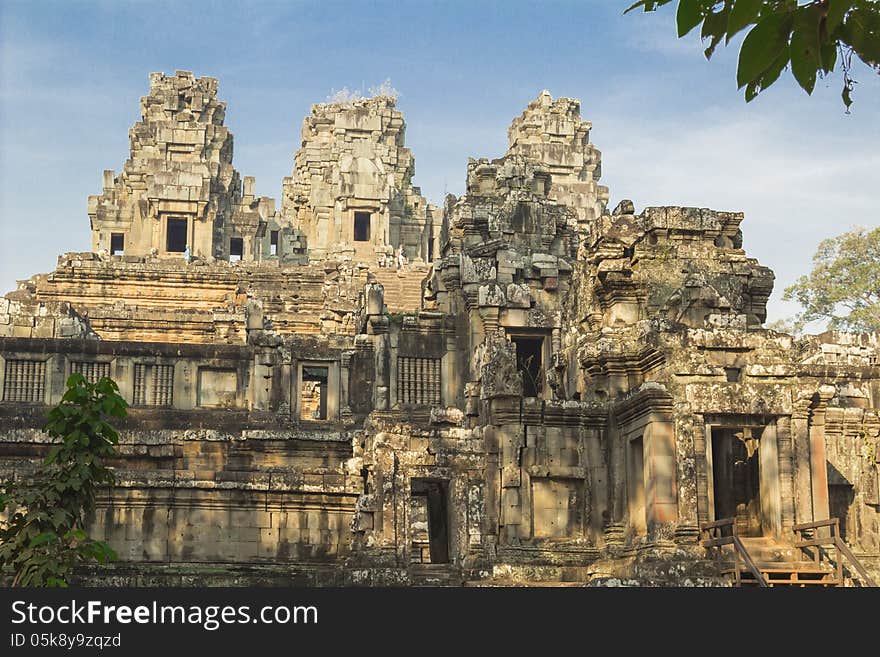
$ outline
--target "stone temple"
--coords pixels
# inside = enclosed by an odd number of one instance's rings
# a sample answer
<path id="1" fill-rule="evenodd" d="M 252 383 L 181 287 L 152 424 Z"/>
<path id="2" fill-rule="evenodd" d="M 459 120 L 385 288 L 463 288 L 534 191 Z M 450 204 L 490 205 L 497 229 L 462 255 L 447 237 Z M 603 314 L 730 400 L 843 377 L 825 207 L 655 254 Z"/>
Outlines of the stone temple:
<path id="1" fill-rule="evenodd" d="M 649 207 L 637 214 L 630 200 L 609 211 L 598 152 L 577 101 L 543 92 L 512 121 L 503 157 L 468 161 L 466 193 L 436 208 L 414 187 L 415 159 L 405 144 L 406 124 L 392 97 L 314 105 L 302 125 L 302 139 L 277 201 L 254 195 L 254 179 L 237 172 L 217 80 L 182 72 L 152 75 L 121 171 L 104 171 L 102 188 L 88 199 L 92 252 L 64 254 L 53 272 L 23 281 L 0 301 L 0 477 L 27 477 L 49 447 L 39 427 L 73 372 L 114 378 L 131 407 L 121 432 L 115 487 L 102 491 L 89 533 L 115 547 L 121 560 L 80 573 L 91 584 L 540 585 L 869 584 L 880 579 L 880 343 L 877 336 L 830 334 L 798 338 L 763 327 L 775 275 L 742 250 L 741 213 L 682 207 Z"/>

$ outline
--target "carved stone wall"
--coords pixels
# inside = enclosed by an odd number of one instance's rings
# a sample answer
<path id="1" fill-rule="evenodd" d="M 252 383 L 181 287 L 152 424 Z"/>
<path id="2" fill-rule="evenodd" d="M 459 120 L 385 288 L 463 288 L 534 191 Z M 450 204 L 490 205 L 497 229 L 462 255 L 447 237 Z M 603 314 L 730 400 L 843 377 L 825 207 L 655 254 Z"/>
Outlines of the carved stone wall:
<path id="1" fill-rule="evenodd" d="M 439 246 L 436 239 L 440 226 L 438 209 L 428 204 L 411 182 L 415 172 L 415 161 L 410 150 L 404 146 L 405 124 L 402 113 L 395 109 L 395 98 L 379 96 L 345 103 L 314 104 L 311 115 L 302 122 L 302 147 L 295 153 L 293 175 L 284 179 L 282 213 L 284 219 L 302 230 L 308 241 L 311 257 L 319 259 L 336 254 L 352 254 L 358 259 L 390 267 L 396 266 L 397 250 L 402 243 L 407 259 L 431 261 Z"/>
<path id="2" fill-rule="evenodd" d="M 59 402 L 70 373 L 113 377 L 132 408 L 121 429 L 116 486 L 103 492 L 88 528 L 118 549 L 122 563 L 83 572 L 89 583 L 494 584 L 553 582 L 717 585 L 725 581 L 698 543 L 700 526 L 724 514 L 784 554 L 796 524 L 838 516 L 847 543 L 873 573 L 880 569 L 880 366 L 877 337 L 832 334 L 799 338 L 763 328 L 774 275 L 742 250 L 741 213 L 672 206 L 637 209 L 626 200 L 609 213 L 600 160 L 577 101 L 541 93 L 509 127 L 509 151 L 497 160 L 471 159 L 467 166 L 465 195 L 448 197 L 441 215 L 413 185 L 413 155 L 404 146 L 405 122 L 390 97 L 316 105 L 305 121 L 292 177 L 284 178 L 281 214 L 232 168 L 232 142 L 214 79 L 154 74 L 123 172 L 105 176 L 104 194 L 89 199 L 94 253 L 63 255 L 55 271 L 26 280 L 0 301 L 0 476 L 27 477 L 49 448 L 39 428 L 49 407 Z M 168 248 L 168 218 L 187 219 L 189 257 Z M 124 254 L 112 253 L 116 233 L 123 233 Z M 753 495 L 739 501 L 728 489 Z M 409 262 L 395 259 L 401 244 Z"/>

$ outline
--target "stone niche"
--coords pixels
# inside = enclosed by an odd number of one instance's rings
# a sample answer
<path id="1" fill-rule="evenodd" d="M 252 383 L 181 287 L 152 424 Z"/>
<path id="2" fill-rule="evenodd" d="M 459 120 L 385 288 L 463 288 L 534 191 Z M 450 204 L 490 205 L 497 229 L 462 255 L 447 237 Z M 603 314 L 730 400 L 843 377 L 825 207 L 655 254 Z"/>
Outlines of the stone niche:
<path id="1" fill-rule="evenodd" d="M 197 406 L 204 408 L 235 408 L 238 395 L 238 372 L 234 369 L 199 368 L 198 379 L 198 397 Z"/>

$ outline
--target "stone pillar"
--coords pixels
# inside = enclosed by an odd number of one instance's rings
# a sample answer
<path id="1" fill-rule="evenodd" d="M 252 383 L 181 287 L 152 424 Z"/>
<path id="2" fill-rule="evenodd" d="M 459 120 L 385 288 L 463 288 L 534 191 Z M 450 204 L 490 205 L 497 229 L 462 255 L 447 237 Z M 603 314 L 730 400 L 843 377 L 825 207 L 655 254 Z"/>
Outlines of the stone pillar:
<path id="1" fill-rule="evenodd" d="M 781 523 L 781 529 L 784 535 L 791 534 L 791 528 L 794 523 L 794 506 L 795 502 L 793 474 L 792 470 L 794 457 L 793 453 L 790 418 L 785 416 L 776 419 L 776 436 L 778 447 L 778 456 Z"/>
<path id="2" fill-rule="evenodd" d="M 455 406 L 458 393 L 460 386 L 460 375 L 459 370 L 456 365 L 458 356 L 458 343 L 456 333 L 449 332 L 446 336 L 446 348 L 441 360 L 441 387 L 442 385 L 441 400 L 444 406 Z"/>
<path id="3" fill-rule="evenodd" d="M 340 363 L 340 391 L 339 395 L 340 413 L 340 418 L 345 425 L 352 423 L 352 413 L 349 398 L 350 376 L 350 367 L 351 359 L 355 352 L 353 351 L 346 351 L 342 353 Z"/>
<path id="4" fill-rule="evenodd" d="M 760 497 L 761 513 L 765 524 L 764 529 L 765 534 L 769 531 L 774 537 L 781 537 L 781 509 L 780 486 L 779 459 L 777 435 L 777 428 L 774 420 L 765 427 L 759 439 L 759 449 Z"/>
<path id="5" fill-rule="evenodd" d="M 278 405 L 278 412 L 285 415 L 293 415 L 294 410 L 290 404 L 290 400 L 292 392 L 293 378 L 293 369 L 289 354 L 284 359 L 280 367 L 280 374 L 278 378 L 279 389 L 278 392 L 274 397 L 277 401 Z"/>
<path id="6" fill-rule="evenodd" d="M 616 423 L 610 423 L 607 429 L 607 439 L 609 447 L 609 476 L 610 500 L 608 521 L 615 524 L 624 522 L 628 515 L 628 495 L 627 488 L 625 442 L 620 434 L 619 428 Z"/>
<path id="7" fill-rule="evenodd" d="M 376 372 L 376 386 L 374 394 L 374 409 L 379 410 L 388 410 L 390 406 L 390 373 L 389 368 L 390 348 L 388 330 L 388 317 L 371 318 L 371 328 L 374 335 L 375 364 Z"/>
<path id="8" fill-rule="evenodd" d="M 500 453 L 501 491 L 500 523 L 503 527 L 503 535 L 499 537 L 501 543 L 509 543 L 531 536 L 531 525 L 528 510 L 528 500 L 525 494 L 525 483 L 523 479 L 523 472 L 519 462 L 520 452 L 523 446 L 523 428 L 519 425 L 503 425 L 495 428 Z"/>
<path id="9" fill-rule="evenodd" d="M 835 393 L 835 387 L 830 385 L 821 385 L 814 397 L 810 417 L 809 431 L 810 457 L 811 487 L 813 507 L 813 520 L 822 520 L 830 518 L 829 497 L 827 475 L 827 464 L 825 446 L 825 426 L 826 412 L 828 403 Z"/>
<path id="10" fill-rule="evenodd" d="M 272 383 L 274 360 L 274 350 L 271 348 L 260 348 L 256 351 L 253 363 L 253 368 L 251 392 L 252 397 L 251 401 L 253 410 L 266 411 L 270 410 L 270 402 L 272 395 L 271 387 Z"/>
<path id="11" fill-rule="evenodd" d="M 794 523 L 804 523 L 812 521 L 813 517 L 811 470 L 810 441 L 809 430 L 809 418 L 811 401 L 807 398 L 802 398 L 795 401 L 792 412 L 790 426 L 794 463 L 794 499 L 795 503 L 794 516 Z"/>
<path id="12" fill-rule="evenodd" d="M 373 336 L 375 359 L 376 383 L 374 394 L 373 407 L 377 410 L 387 410 L 390 406 L 390 362 L 389 318 L 385 315 L 384 288 L 379 282 L 368 282 L 365 287 L 365 308 L 368 319 L 367 329 L 369 334 Z"/>
<path id="13" fill-rule="evenodd" d="M 678 516 L 674 429 L 671 421 L 652 421 L 646 428 L 643 437 L 643 442 L 645 469 L 645 497 L 647 522 L 649 530 L 653 527 L 676 522 Z"/>
<path id="14" fill-rule="evenodd" d="M 706 429 L 702 415 L 693 415 L 677 409 L 674 434 L 678 511 L 678 520 L 680 527 L 688 526 L 685 534 L 691 535 L 699 528 L 698 512 L 698 498 L 706 499 L 708 486 L 708 474 L 706 470 Z M 698 461 L 700 465 L 699 472 L 697 466 Z M 697 443 L 700 447 L 700 451 L 697 450 Z"/>

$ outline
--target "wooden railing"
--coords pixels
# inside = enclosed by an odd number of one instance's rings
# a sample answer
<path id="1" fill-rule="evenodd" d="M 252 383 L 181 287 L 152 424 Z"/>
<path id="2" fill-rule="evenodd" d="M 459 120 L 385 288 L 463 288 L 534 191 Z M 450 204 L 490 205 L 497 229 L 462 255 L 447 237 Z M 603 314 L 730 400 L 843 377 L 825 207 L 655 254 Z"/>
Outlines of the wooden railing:
<path id="1" fill-rule="evenodd" d="M 740 587 L 742 580 L 742 573 L 747 569 L 750 573 L 759 587 L 769 587 L 766 580 L 752 559 L 737 533 L 735 518 L 729 518 L 703 524 L 701 528 L 702 546 L 707 549 L 714 549 L 716 560 L 720 560 L 722 546 L 733 545 L 735 586 Z M 725 535 L 725 528 L 730 528 L 730 532 Z"/>
<path id="2" fill-rule="evenodd" d="M 838 585 L 843 585 L 843 559 L 847 560 L 849 568 L 857 573 L 863 586 L 877 586 L 862 565 L 840 537 L 839 524 L 839 518 L 831 518 L 831 519 L 800 524 L 793 526 L 793 530 L 799 539 L 794 545 L 812 558 L 818 566 L 824 557 L 833 562 L 836 569 Z M 824 547 L 834 547 L 838 553 L 836 559 L 831 559 Z M 826 527 L 830 528 L 830 536 L 817 536 L 819 530 Z M 815 548 L 811 554 L 807 549 Z"/>

